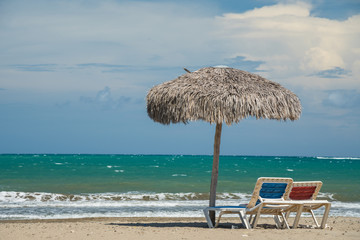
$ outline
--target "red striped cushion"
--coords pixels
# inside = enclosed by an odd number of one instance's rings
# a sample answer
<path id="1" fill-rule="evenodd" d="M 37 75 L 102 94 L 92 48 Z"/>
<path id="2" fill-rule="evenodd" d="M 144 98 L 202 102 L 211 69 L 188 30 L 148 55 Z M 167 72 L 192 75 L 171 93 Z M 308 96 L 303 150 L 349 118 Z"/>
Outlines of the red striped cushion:
<path id="1" fill-rule="evenodd" d="M 311 199 L 315 191 L 316 187 L 317 186 L 305 186 L 301 187 L 293 187 L 290 193 L 289 197 L 293 200 L 306 200 Z"/>

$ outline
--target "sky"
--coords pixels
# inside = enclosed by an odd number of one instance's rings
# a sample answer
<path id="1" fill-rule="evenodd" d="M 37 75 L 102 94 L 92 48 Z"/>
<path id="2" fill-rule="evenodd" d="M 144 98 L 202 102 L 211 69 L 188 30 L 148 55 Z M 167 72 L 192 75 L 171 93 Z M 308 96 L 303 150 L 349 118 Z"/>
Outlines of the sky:
<path id="1" fill-rule="evenodd" d="M 210 66 L 223 65 L 255 73 L 281 84 L 295 93 L 301 99 L 303 110 L 300 119 L 296 121 L 280 121 L 249 118 L 230 126 L 222 127 L 221 155 L 319 156 L 360 157 L 360 0 L 242 0 L 158 1 L 82 0 L 0 0 L 0 153 L 109 154 L 212 154 L 215 129 L 215 125 L 200 121 L 183 124 L 162 125 L 154 122 L 147 116 L 145 96 L 151 87 L 185 74 L 184 67 L 191 71 Z"/>

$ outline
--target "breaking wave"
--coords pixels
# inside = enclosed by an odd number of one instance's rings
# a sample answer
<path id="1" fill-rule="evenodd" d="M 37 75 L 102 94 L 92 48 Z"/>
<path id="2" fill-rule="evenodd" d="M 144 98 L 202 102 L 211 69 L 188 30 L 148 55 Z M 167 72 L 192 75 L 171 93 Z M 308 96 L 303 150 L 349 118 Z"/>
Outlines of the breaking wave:
<path id="1" fill-rule="evenodd" d="M 203 217 L 202 209 L 208 206 L 209 193 L 142 193 L 138 192 L 118 193 L 80 194 L 63 194 L 36 192 L 20 192 L 4 191 L 0 193 L 0 220 L 19 219 L 53 219 L 76 218 L 99 217 Z M 337 216 L 345 216 L 360 217 L 360 203 L 347 203 L 336 201 L 331 194 L 323 193 L 318 198 L 331 200 L 332 204 L 330 215 Z M 247 193 L 218 193 L 216 205 L 237 205 L 241 203 L 246 203 L 250 200 L 251 194 Z"/>

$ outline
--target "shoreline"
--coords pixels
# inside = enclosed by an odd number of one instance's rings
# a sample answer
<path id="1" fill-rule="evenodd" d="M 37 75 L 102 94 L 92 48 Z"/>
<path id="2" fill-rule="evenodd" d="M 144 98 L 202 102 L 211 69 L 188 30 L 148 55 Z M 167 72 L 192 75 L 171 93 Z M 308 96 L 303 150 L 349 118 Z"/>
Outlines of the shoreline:
<path id="1" fill-rule="evenodd" d="M 324 229 L 316 229 L 309 226 L 312 222 L 312 218 L 301 218 L 300 224 L 302 228 L 296 229 L 276 229 L 274 222 L 272 218 L 260 218 L 259 225 L 256 229 L 245 229 L 240 226 L 240 221 L 236 218 L 222 218 L 219 228 L 213 229 L 209 229 L 204 218 L 189 218 L 179 217 L 175 218 L 161 217 L 124 217 L 120 218 L 94 218 L 60 219 L 8 220 L 0 220 L 0 239 L 66 239 L 119 239 L 120 237 L 124 239 L 158 239 L 162 240 L 173 239 L 236 239 L 249 237 L 249 239 L 278 239 L 283 240 L 291 238 L 297 240 L 309 238 L 310 239 L 360 239 L 360 218 L 352 217 L 329 217 L 327 223 L 328 227 Z M 288 223 L 292 224 L 292 218 L 290 218 Z M 235 225 L 235 229 L 231 228 Z"/>

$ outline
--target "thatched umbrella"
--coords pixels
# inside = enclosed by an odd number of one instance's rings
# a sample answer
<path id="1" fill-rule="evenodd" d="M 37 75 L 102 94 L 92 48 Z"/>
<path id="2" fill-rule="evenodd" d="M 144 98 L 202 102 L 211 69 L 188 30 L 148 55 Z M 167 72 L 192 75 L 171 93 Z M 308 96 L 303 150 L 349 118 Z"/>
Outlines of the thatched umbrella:
<path id="1" fill-rule="evenodd" d="M 212 123 L 216 123 L 216 129 L 214 146 L 213 165 L 210 192 L 210 201 L 209 206 L 215 206 L 220 148 L 220 141 L 223 121 L 228 125 L 235 123 L 249 116 L 260 118 L 283 120 L 289 119 L 294 120 L 299 119 L 301 112 L 301 104 L 299 98 L 293 93 L 279 84 L 268 80 L 258 75 L 236 69 L 225 67 L 206 67 L 193 72 L 189 72 L 171 81 L 155 86 L 148 92 L 147 99 L 147 111 L 150 118 L 157 122 L 164 124 L 176 123 L 180 122 L 187 123 L 194 120 L 203 120 Z M 215 211 L 210 216 L 214 223 L 215 218 Z"/>

